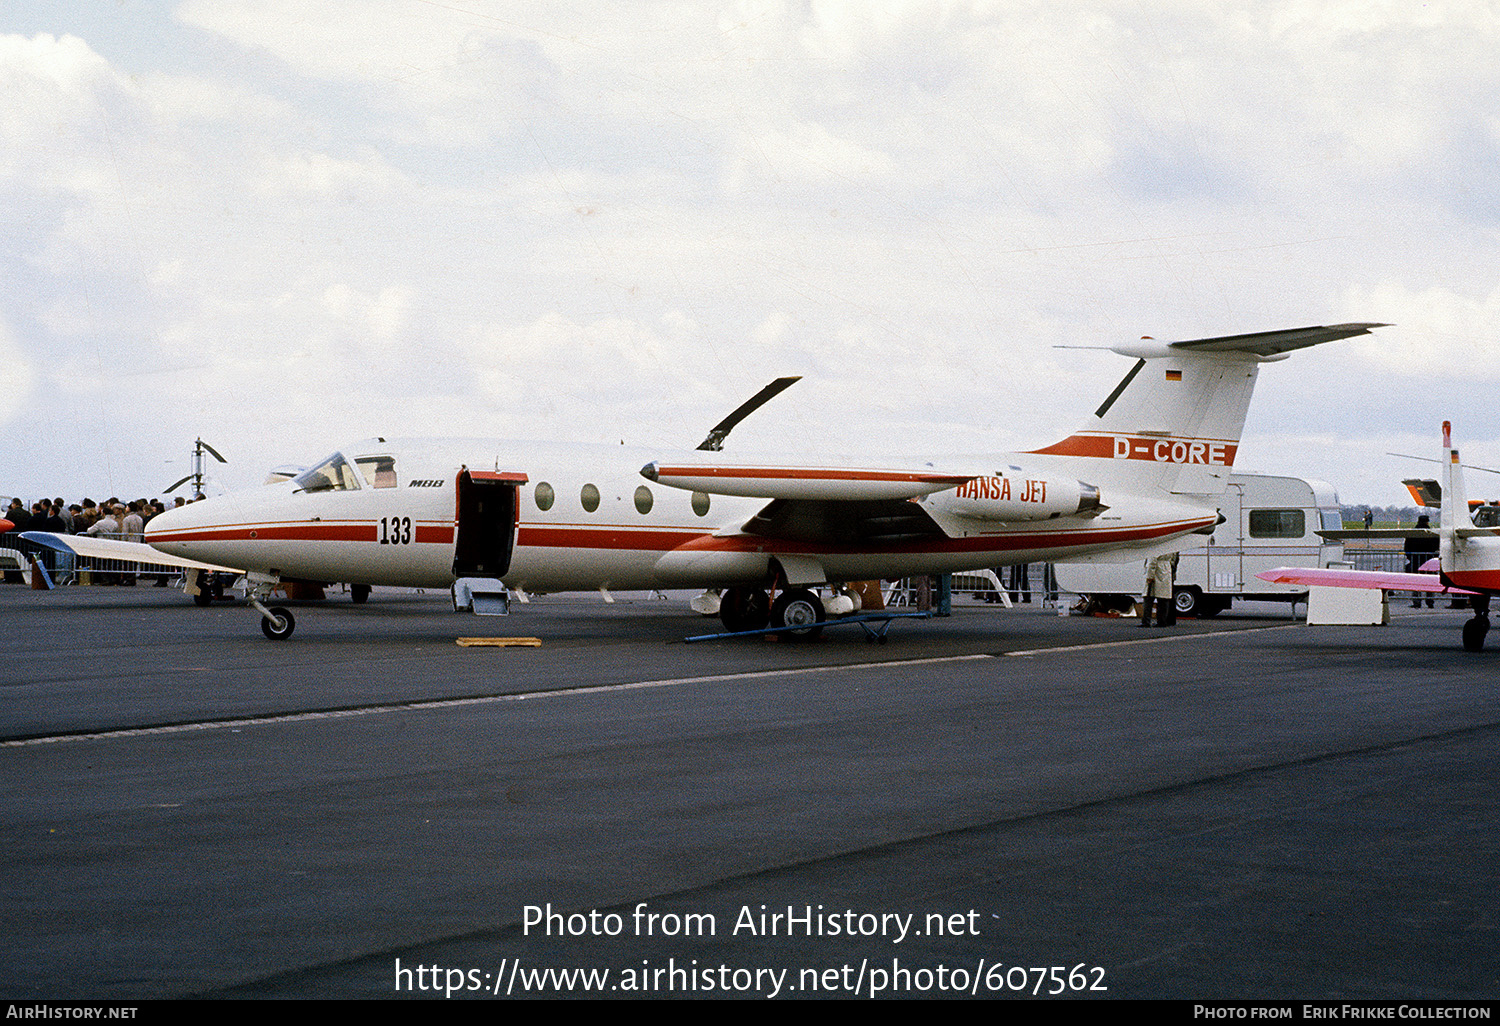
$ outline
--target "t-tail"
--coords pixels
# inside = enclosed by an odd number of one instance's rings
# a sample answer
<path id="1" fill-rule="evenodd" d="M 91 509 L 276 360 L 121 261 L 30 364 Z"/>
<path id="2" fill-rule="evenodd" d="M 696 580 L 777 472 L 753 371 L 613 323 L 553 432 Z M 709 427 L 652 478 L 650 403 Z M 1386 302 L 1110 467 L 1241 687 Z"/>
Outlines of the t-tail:
<path id="1" fill-rule="evenodd" d="M 1385 324 L 1355 323 L 1301 328 L 1174 342 L 1149 340 L 1108 348 L 1138 360 L 1085 424 L 1068 438 L 1033 453 L 1041 455 L 1083 458 L 1088 464 L 1077 476 L 1135 494 L 1221 495 L 1232 470 L 1260 364 L 1284 359 L 1293 351 L 1326 342 L 1366 334 Z"/>

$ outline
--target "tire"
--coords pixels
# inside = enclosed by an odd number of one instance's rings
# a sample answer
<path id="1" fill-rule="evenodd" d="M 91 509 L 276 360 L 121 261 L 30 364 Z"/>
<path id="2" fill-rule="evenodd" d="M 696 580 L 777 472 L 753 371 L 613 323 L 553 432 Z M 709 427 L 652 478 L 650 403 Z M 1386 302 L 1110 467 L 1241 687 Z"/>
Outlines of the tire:
<path id="1" fill-rule="evenodd" d="M 271 607 L 270 611 L 275 619 L 262 617 L 261 626 L 263 632 L 268 639 L 278 641 L 285 640 L 291 636 L 295 628 L 295 620 L 291 612 L 283 607 Z"/>
<path id="2" fill-rule="evenodd" d="M 1475 652 L 1482 651 L 1485 637 L 1489 628 L 1488 618 L 1481 618 L 1476 616 L 1465 622 L 1462 631 L 1462 639 L 1463 647 L 1466 651 Z"/>
<path id="3" fill-rule="evenodd" d="M 1193 616 L 1204 615 L 1208 606 L 1199 590 L 1195 587 L 1176 588 L 1173 594 L 1173 601 L 1177 616 Z"/>
<path id="4" fill-rule="evenodd" d="M 192 596 L 195 605 L 205 608 L 211 605 L 213 601 L 213 597 L 206 588 L 200 586 L 198 593 Z"/>
<path id="5" fill-rule="evenodd" d="M 765 591 L 757 588 L 737 586 L 725 590 L 721 595 L 720 618 L 726 631 L 732 633 L 764 629 L 768 624 L 770 616 L 769 597 Z"/>
<path id="6" fill-rule="evenodd" d="M 779 636 L 788 640 L 811 640 L 821 635 L 826 614 L 821 600 L 811 591 L 804 589 L 794 589 L 783 593 L 771 609 L 771 625 L 781 630 Z"/>
<path id="7" fill-rule="evenodd" d="M 351 602 L 356 605 L 360 605 L 365 603 L 371 594 L 371 585 L 351 584 L 350 589 Z"/>

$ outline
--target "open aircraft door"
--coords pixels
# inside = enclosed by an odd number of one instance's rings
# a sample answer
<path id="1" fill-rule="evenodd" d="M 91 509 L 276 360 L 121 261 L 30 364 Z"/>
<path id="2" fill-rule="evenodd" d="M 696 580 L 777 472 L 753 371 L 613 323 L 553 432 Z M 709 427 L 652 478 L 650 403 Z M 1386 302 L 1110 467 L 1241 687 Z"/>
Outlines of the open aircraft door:
<path id="1" fill-rule="evenodd" d="M 456 481 L 455 541 L 453 571 L 457 580 L 454 593 L 455 608 L 470 609 L 477 613 L 508 613 L 509 594 L 499 581 L 508 571 L 514 550 L 519 511 L 519 486 L 527 482 L 526 474 L 517 472 L 483 472 L 464 469 L 459 472 Z"/>

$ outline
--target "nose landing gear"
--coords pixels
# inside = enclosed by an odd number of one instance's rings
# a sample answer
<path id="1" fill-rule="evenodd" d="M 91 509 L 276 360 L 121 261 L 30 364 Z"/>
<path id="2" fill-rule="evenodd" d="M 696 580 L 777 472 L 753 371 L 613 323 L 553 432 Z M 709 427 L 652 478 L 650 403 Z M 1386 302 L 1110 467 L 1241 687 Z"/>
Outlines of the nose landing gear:
<path id="1" fill-rule="evenodd" d="M 264 634 L 270 640 L 280 641 L 288 639 L 295 629 L 295 619 L 289 610 L 280 606 L 268 608 L 263 602 L 270 597 L 272 590 L 280 583 L 278 576 L 255 573 L 247 573 L 246 578 L 248 603 L 262 615 L 261 627 Z"/>

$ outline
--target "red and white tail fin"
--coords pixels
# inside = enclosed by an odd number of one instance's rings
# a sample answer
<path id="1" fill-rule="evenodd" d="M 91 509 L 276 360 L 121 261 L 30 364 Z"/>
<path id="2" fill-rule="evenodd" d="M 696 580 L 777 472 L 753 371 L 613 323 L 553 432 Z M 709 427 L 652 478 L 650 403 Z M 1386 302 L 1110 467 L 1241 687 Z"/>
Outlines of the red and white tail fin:
<path id="1" fill-rule="evenodd" d="M 1329 341 L 1368 333 L 1382 324 L 1362 323 L 1312 327 L 1167 343 L 1150 340 L 1110 348 L 1124 355 L 1137 357 L 1136 363 L 1084 426 L 1064 440 L 1034 452 L 1038 455 L 1082 457 L 1090 464 L 1076 475 L 1083 479 L 1140 494 L 1162 492 L 1193 495 L 1215 495 L 1224 492 L 1234 462 L 1260 363 L 1285 359 L 1292 351 Z"/>
<path id="2" fill-rule="evenodd" d="M 1464 479 L 1458 451 L 1452 444 L 1450 421 L 1444 421 L 1442 425 L 1442 493 L 1440 511 L 1440 564 L 1446 570 L 1460 569 L 1465 541 L 1456 534 L 1459 528 L 1471 528 L 1473 523 L 1469 510 Z"/>

